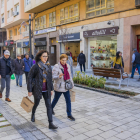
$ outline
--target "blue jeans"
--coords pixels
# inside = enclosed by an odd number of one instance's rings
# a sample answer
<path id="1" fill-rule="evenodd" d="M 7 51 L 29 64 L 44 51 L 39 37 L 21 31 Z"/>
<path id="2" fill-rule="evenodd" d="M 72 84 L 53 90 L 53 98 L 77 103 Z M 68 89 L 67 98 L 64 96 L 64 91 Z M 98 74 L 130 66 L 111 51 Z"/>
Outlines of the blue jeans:
<path id="1" fill-rule="evenodd" d="M 22 75 L 17 75 L 16 73 L 15 77 L 16 75 L 16 84 L 18 85 L 19 83 L 19 86 L 22 86 Z"/>
<path id="2" fill-rule="evenodd" d="M 71 116 L 71 105 L 70 92 L 68 91 L 66 92 L 64 92 L 63 95 L 64 95 L 67 107 L 67 116 Z M 62 94 L 62 92 L 59 92 L 55 91 L 55 95 L 52 103 L 52 110 L 54 108 L 57 103 L 59 99 Z"/>
<path id="3" fill-rule="evenodd" d="M 135 72 L 135 70 L 137 67 L 138 71 L 138 72 L 140 76 L 140 64 L 136 64 L 136 67 L 133 67 L 132 68 L 132 72 L 131 77 L 133 77 Z"/>

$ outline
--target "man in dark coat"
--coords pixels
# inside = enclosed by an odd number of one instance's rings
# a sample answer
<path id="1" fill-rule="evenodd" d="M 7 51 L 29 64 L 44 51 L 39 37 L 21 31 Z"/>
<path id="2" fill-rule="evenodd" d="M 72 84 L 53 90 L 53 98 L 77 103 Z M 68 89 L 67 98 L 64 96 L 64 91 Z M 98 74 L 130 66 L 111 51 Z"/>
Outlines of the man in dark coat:
<path id="1" fill-rule="evenodd" d="M 82 50 L 78 57 L 78 62 L 80 65 L 81 73 L 82 71 L 82 66 L 83 64 L 84 71 L 85 73 L 85 66 L 86 60 L 85 53 L 84 55 Z"/>
<path id="2" fill-rule="evenodd" d="M 24 72 L 24 62 L 21 58 L 21 55 L 17 55 L 17 59 L 15 59 L 15 70 L 16 82 L 17 86 L 20 85 L 18 86 L 22 87 L 22 76 Z"/>
<path id="3" fill-rule="evenodd" d="M 11 102 L 10 98 L 9 100 L 10 92 L 10 87 L 11 75 L 13 74 L 14 70 L 14 62 L 10 57 L 10 53 L 7 49 L 4 53 L 4 55 L 0 60 L 0 71 L 1 87 L 0 98 L 2 98 L 2 94 L 5 88 L 5 83 L 6 85 L 6 96 L 5 101 Z"/>

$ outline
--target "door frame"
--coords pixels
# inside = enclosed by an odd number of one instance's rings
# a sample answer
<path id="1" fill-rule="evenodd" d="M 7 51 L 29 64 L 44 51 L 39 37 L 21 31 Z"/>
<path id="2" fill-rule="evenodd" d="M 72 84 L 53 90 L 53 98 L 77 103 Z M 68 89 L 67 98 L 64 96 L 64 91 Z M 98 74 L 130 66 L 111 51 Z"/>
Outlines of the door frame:
<path id="1" fill-rule="evenodd" d="M 137 51 L 140 52 L 139 44 L 140 40 L 140 38 L 139 40 L 140 35 L 137 35 Z"/>

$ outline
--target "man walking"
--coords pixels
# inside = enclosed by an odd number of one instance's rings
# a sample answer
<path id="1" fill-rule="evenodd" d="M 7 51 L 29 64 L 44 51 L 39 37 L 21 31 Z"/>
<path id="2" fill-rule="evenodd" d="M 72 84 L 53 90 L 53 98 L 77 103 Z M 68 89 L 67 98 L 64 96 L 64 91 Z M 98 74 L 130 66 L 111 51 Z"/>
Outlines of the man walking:
<path id="1" fill-rule="evenodd" d="M 1 89 L 0 98 L 2 98 L 2 94 L 5 88 L 5 83 L 6 85 L 6 96 L 5 101 L 11 102 L 10 98 L 9 100 L 10 92 L 10 87 L 11 75 L 13 74 L 14 70 L 14 62 L 10 57 L 10 53 L 7 49 L 4 53 L 4 55 L 1 59 L 0 57 L 0 71 L 1 85 Z"/>
<path id="2" fill-rule="evenodd" d="M 132 66 L 132 71 L 131 78 L 133 78 L 135 71 L 136 67 L 138 70 L 140 76 L 140 52 L 139 54 L 137 50 L 138 49 L 134 49 L 133 51 L 132 60 L 133 65 Z M 139 76 L 139 81 L 140 79 L 140 78 Z"/>
<path id="3" fill-rule="evenodd" d="M 82 50 L 78 57 L 78 62 L 80 65 L 81 73 L 82 71 L 82 65 L 84 69 L 84 73 L 85 71 L 85 66 L 86 60 L 85 53 L 84 55 Z"/>
<path id="4" fill-rule="evenodd" d="M 28 54 L 25 54 L 25 58 L 23 59 L 24 61 L 25 69 L 24 70 L 26 78 L 26 83 L 27 85 L 27 80 L 28 74 L 33 64 L 33 62 L 31 58 L 30 59 Z"/>
<path id="5" fill-rule="evenodd" d="M 22 87 L 22 76 L 24 72 L 24 62 L 21 58 L 21 55 L 17 55 L 17 59 L 15 59 L 15 70 L 16 82 L 17 86 L 20 85 L 18 86 Z"/>
<path id="6" fill-rule="evenodd" d="M 66 54 L 68 57 L 67 64 L 69 64 L 71 69 L 71 75 L 73 79 L 73 61 L 71 57 L 71 53 L 69 52 L 66 53 Z"/>

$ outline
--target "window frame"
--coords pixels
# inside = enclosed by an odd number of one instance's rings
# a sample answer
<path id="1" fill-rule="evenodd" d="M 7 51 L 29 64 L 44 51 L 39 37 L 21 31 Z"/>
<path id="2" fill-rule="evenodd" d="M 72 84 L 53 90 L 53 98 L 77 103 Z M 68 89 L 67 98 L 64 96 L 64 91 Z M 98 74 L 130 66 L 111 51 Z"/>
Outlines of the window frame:
<path id="1" fill-rule="evenodd" d="M 9 30 L 9 38 L 12 39 L 13 35 L 13 31 L 11 30 Z"/>
<path id="2" fill-rule="evenodd" d="M 4 14 L 2 14 L 1 17 L 1 22 L 3 25 L 4 21 Z"/>
<path id="3" fill-rule="evenodd" d="M 79 14 L 80 10 L 79 9 L 80 9 L 79 5 L 80 7 L 79 3 L 80 2 L 73 4 L 60 9 L 60 24 L 71 23 L 71 22 L 75 22 L 79 20 L 79 18 L 80 12 Z M 78 8 L 78 15 L 75 16 L 74 13 L 75 15 L 74 11 L 75 13 L 74 5 L 76 5 L 77 3 Z M 70 17 L 70 7 L 73 6 L 73 15 L 74 16 Z M 68 10 L 68 16 L 69 17 L 65 18 L 66 13 L 65 15 L 65 11 L 66 7 Z M 61 19 L 61 11 L 63 8 L 63 19 Z M 78 18 L 78 20 L 74 20 L 74 18 Z M 61 22 L 64 21 L 64 23 Z"/>
<path id="4" fill-rule="evenodd" d="M 14 35 L 17 36 L 18 35 L 18 31 L 16 27 L 14 30 Z"/>
<path id="5" fill-rule="evenodd" d="M 43 15 L 44 16 L 38 17 L 35 19 L 34 25 L 35 25 L 35 30 L 40 30 L 40 29 L 43 29 L 46 28 L 47 23 L 46 23 L 46 15 Z M 42 24 L 43 22 L 44 24 Z M 43 19 L 41 20 L 41 19 Z M 41 21 L 42 21 L 42 22 Z M 39 24 L 38 24 L 39 23 Z"/>
<path id="6" fill-rule="evenodd" d="M 26 1 L 26 6 L 30 4 L 31 2 L 31 0 L 26 0 L 25 3 Z M 28 2 L 27 3 L 27 1 L 28 1 Z"/>
<path id="7" fill-rule="evenodd" d="M 49 13 L 49 27 L 53 27 L 56 26 L 56 11 Z M 50 14 L 52 14 L 51 21 L 50 23 Z M 55 17 L 54 18 L 53 13 L 55 13 Z M 54 20 L 55 18 L 55 22 Z"/>
<path id="8" fill-rule="evenodd" d="M 87 1 L 88 1 L 90 0 L 86 0 L 86 18 L 96 17 L 101 15 L 105 15 L 111 13 L 113 12 L 109 12 L 109 13 L 107 11 L 110 9 L 114 9 L 114 5 L 113 3 L 113 7 L 107 7 L 108 0 L 105 0 L 105 7 L 101 7 L 101 0 L 100 1 L 100 8 L 96 9 L 96 0 L 94 0 L 94 3 L 95 7 L 94 5 L 95 9 L 90 11 L 88 10 L 87 9 Z M 87 17 L 87 14 L 92 13 L 95 12 L 95 16 Z M 106 12 L 105 14 L 101 14 L 101 10 L 106 10 Z M 100 14 L 98 15 L 96 15 L 96 11 L 97 12 L 100 11 Z M 114 0 L 111 0 L 111 2 L 114 2 Z"/>
<path id="9" fill-rule="evenodd" d="M 8 20 L 11 16 L 9 15 L 11 14 L 10 11 L 11 10 L 7 11 L 7 18 Z"/>
<path id="10" fill-rule="evenodd" d="M 1 8 L 5 7 L 4 6 L 4 0 L 1 0 Z"/>

